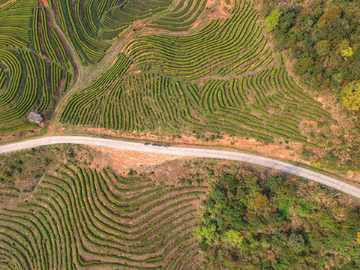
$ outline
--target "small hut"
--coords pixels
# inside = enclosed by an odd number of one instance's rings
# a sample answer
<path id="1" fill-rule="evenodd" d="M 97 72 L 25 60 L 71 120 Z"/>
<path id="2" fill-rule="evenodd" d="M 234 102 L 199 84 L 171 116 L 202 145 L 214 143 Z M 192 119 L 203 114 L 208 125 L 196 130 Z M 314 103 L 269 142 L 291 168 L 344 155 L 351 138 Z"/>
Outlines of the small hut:
<path id="1" fill-rule="evenodd" d="M 39 124 L 43 121 L 43 117 L 39 114 L 32 112 L 31 111 L 27 118 L 31 121 L 35 122 Z"/>

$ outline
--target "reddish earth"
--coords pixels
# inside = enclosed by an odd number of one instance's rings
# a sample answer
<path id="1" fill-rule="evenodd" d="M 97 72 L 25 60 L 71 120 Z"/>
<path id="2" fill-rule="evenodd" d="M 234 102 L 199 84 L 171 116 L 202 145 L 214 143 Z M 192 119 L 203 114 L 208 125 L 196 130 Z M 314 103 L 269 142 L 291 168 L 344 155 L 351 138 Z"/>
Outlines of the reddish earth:
<path id="1" fill-rule="evenodd" d="M 49 5 L 47 1 L 48 0 L 38 0 L 46 7 L 50 6 Z M 17 0 L 13 0 L 15 1 Z"/>
<path id="2" fill-rule="evenodd" d="M 18 0 L 10 0 L 5 3 L 1 5 L 0 6 L 1 9 L 3 7 L 10 3 L 17 1 Z"/>
<path id="3" fill-rule="evenodd" d="M 89 148 L 102 152 L 102 154 L 95 157 L 90 166 L 92 168 L 103 168 L 108 166 L 113 168 L 116 171 L 122 174 L 127 174 L 131 168 L 135 167 L 139 167 L 144 168 L 143 165 L 145 165 L 148 167 L 160 164 L 172 160 L 179 159 L 179 157 L 175 156 L 156 154 L 122 150 L 118 150 L 110 148 L 97 147 L 93 146 L 89 146 Z M 161 172 L 163 170 L 155 170 L 155 173 Z M 190 159 L 189 157 L 184 159 Z"/>
<path id="4" fill-rule="evenodd" d="M 229 1 L 228 5 L 224 0 L 221 0 L 221 4 L 222 8 L 225 8 L 231 11 L 234 5 L 235 0 L 229 0 L 228 3 Z"/>
<path id="5" fill-rule="evenodd" d="M 141 140 L 152 141 L 175 144 L 180 144 L 184 146 L 224 146 L 241 150 L 246 150 L 259 153 L 261 156 L 270 157 L 285 161 L 300 162 L 304 164 L 311 165 L 311 161 L 305 161 L 300 158 L 303 150 L 303 144 L 289 141 L 288 145 L 283 139 L 279 138 L 274 138 L 274 144 L 266 144 L 259 142 L 252 138 L 248 139 L 232 137 L 223 134 L 222 139 L 216 139 L 213 141 L 206 142 L 200 139 L 196 139 L 195 137 L 182 135 L 182 138 L 175 138 L 171 137 L 154 135 L 150 133 L 142 134 L 133 134 L 119 133 L 111 131 L 105 131 L 99 128 L 86 128 L 87 131 L 109 135 L 113 137 L 118 137 Z M 353 171 L 349 171 L 348 173 L 341 176 L 353 183 L 360 183 L 360 173 Z M 299 125 L 307 125 L 312 124 L 314 127 L 318 122 L 305 121 Z M 286 149 L 287 145 L 290 149 Z"/>
<path id="6" fill-rule="evenodd" d="M 196 21 L 193 25 L 192 25 L 190 29 L 196 28 L 201 22 L 201 20 Z"/>
<path id="7" fill-rule="evenodd" d="M 210 20 L 215 19 L 225 19 L 229 17 L 231 15 L 229 14 L 228 13 L 224 11 L 223 7 L 220 6 L 216 8 L 209 16 Z"/>
<path id="8" fill-rule="evenodd" d="M 266 145 L 261 142 L 257 142 L 256 139 L 250 138 L 247 141 L 245 138 L 241 138 L 231 137 L 227 135 L 223 135 L 223 139 L 215 139 L 213 142 L 211 141 L 206 142 L 200 139 L 196 139 L 195 137 L 191 136 L 186 136 L 184 135 L 180 138 L 176 138 L 164 136 L 160 136 L 154 135 L 150 133 L 142 134 L 133 134 L 119 133 L 111 131 L 105 131 L 99 128 L 86 128 L 87 131 L 89 131 L 109 135 L 114 137 L 133 138 L 141 140 L 154 141 L 158 141 L 176 144 L 187 145 L 197 145 L 212 146 L 219 145 L 226 146 L 238 149 L 247 150 L 252 150 L 269 157 L 274 157 L 286 160 L 297 161 L 301 160 L 302 144 L 295 142 L 290 142 L 287 144 L 281 139 L 275 139 L 275 143 L 271 145 Z M 282 145 L 279 145 L 279 141 L 283 141 Z M 290 149 L 286 149 L 286 145 L 290 147 Z"/>
<path id="9" fill-rule="evenodd" d="M 206 4 L 206 8 L 209 8 L 213 6 L 216 2 L 216 0 L 208 0 Z"/>

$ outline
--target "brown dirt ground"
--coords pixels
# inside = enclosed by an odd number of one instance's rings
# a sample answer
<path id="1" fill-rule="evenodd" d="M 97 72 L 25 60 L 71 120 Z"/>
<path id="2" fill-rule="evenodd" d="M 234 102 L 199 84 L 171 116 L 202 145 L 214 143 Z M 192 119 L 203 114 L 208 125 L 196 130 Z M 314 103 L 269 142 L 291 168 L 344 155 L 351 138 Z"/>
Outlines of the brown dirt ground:
<path id="1" fill-rule="evenodd" d="M 209 16 L 210 20 L 217 19 L 225 19 L 229 17 L 231 15 L 228 13 L 224 11 L 226 10 L 222 9 L 224 8 L 220 6 L 216 8 Z"/>
<path id="2" fill-rule="evenodd" d="M 17 1 L 18 0 L 10 0 L 5 3 L 1 5 L 0 6 L 1 9 L 3 7 L 10 3 Z"/>
<path id="3" fill-rule="evenodd" d="M 111 131 L 105 131 L 101 129 L 91 128 L 86 128 L 87 131 L 95 132 L 109 135 L 113 137 L 131 138 L 134 139 L 159 142 L 167 143 L 180 144 L 184 146 L 197 146 L 201 145 L 206 146 L 219 146 L 219 145 L 233 148 L 241 150 L 255 151 L 262 156 L 275 158 L 280 160 L 287 161 L 300 162 L 307 165 L 311 165 L 311 161 L 306 161 L 301 159 L 301 155 L 303 148 L 303 144 L 289 141 L 288 145 L 283 138 L 274 138 L 274 144 L 265 144 L 261 142 L 257 142 L 256 139 L 250 138 L 247 140 L 244 138 L 231 137 L 223 134 L 222 139 L 216 139 L 212 142 L 210 141 L 206 142 L 200 139 L 194 138 L 196 137 L 183 135 L 181 138 L 175 138 L 171 137 L 154 135 L 150 133 L 142 134 L 133 134 L 119 133 Z M 150 154 L 143 153 L 144 161 L 136 162 L 138 155 L 133 159 L 134 163 L 129 163 L 129 167 L 127 167 L 123 164 L 117 163 L 120 169 L 123 173 L 127 173 L 130 167 L 136 165 L 143 163 L 154 165 L 160 163 L 156 161 L 151 163 L 151 156 L 145 156 Z M 350 171 L 341 176 L 355 184 L 360 183 L 360 173 L 354 171 Z M 311 125 L 316 128 L 317 122 L 309 121 L 304 121 L 299 125 L 304 126 Z M 169 156 L 169 158 L 163 157 L 160 162 L 177 159 L 173 156 Z M 332 124 L 331 128 L 340 132 L 343 127 L 337 127 L 337 125 Z M 165 170 L 167 175 L 173 169 L 169 168 Z M 161 174 L 162 170 L 155 170 L 155 174 Z M 286 149 L 286 145 L 290 147 L 290 149 Z M 318 147 L 319 151 L 321 151 L 322 147 Z M 130 159 L 132 155 L 135 155 L 130 153 Z M 176 174 L 174 172 L 170 174 Z"/>
<path id="4" fill-rule="evenodd" d="M 201 23 L 201 20 L 199 20 L 195 22 L 190 28 L 190 29 L 195 28 Z"/>
<path id="5" fill-rule="evenodd" d="M 102 152 L 102 155 L 97 155 L 92 162 L 90 166 L 92 168 L 103 168 L 109 166 L 122 175 L 127 174 L 130 170 L 132 168 L 136 167 L 136 170 L 140 169 L 139 173 L 146 170 L 145 169 L 144 165 L 147 165 L 148 171 L 155 166 L 171 160 L 179 159 L 179 157 L 175 156 L 147 153 L 114 149 L 110 148 L 105 148 L 101 147 L 89 146 L 89 148 Z M 163 171 L 154 169 L 155 174 Z M 189 159 L 188 157 L 183 159 Z"/>
<path id="6" fill-rule="evenodd" d="M 46 7 L 48 7 L 49 6 L 47 0 L 38 0 Z M 16 0 L 14 0 L 14 1 L 15 1 Z"/>
<path id="7" fill-rule="evenodd" d="M 212 7 L 216 2 L 216 0 L 208 0 L 205 7 L 208 8 Z"/>
<path id="8" fill-rule="evenodd" d="M 142 140 L 153 141 L 158 141 L 178 144 L 187 145 L 204 145 L 211 146 L 218 145 L 227 146 L 238 149 L 247 150 L 252 150 L 257 152 L 266 156 L 274 157 L 286 160 L 297 161 L 301 160 L 302 145 L 301 143 L 293 142 L 289 142 L 289 144 L 285 144 L 279 145 L 279 141 L 285 141 L 279 138 L 278 137 L 273 145 L 266 145 L 261 142 L 257 142 L 256 139 L 250 138 L 247 141 L 245 138 L 241 138 L 231 137 L 227 135 L 223 135 L 223 139 L 216 139 L 212 142 L 206 142 L 200 139 L 196 139 L 195 137 L 191 136 L 187 136 L 183 135 L 182 138 L 177 138 L 173 139 L 172 137 L 160 136 L 154 135 L 150 133 L 142 134 L 132 134 L 118 133 L 111 131 L 105 131 L 99 128 L 86 128 L 86 130 L 93 132 L 104 134 L 108 134 L 113 137 L 134 138 Z M 291 148 L 289 150 L 285 149 L 287 145 Z"/>
<path id="9" fill-rule="evenodd" d="M 230 0 L 229 3 L 230 4 L 225 4 L 227 3 L 223 0 L 221 0 L 221 4 L 222 8 L 226 8 L 230 10 L 232 10 L 232 9 L 234 5 L 235 0 Z"/>

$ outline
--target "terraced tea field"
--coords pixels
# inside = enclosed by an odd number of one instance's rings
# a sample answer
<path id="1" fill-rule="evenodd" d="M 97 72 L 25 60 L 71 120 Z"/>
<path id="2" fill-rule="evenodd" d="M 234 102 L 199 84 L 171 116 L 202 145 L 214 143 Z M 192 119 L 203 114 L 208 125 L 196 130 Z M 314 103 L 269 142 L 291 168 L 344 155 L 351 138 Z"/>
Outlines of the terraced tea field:
<path id="1" fill-rule="evenodd" d="M 70 89 L 61 102 L 54 122 L 80 127 L 98 127 L 125 132 L 159 132 L 164 135 L 183 134 L 226 133 L 230 135 L 255 138 L 260 141 L 271 143 L 277 137 L 312 145 L 299 129 L 299 124 L 304 120 L 320 120 L 334 121 L 330 113 L 322 109 L 322 104 L 312 99 L 294 81 L 282 65 L 282 56 L 272 51 L 257 21 L 258 15 L 251 2 L 240 0 L 229 2 L 225 6 L 220 1 L 212 3 L 205 0 L 183 0 L 179 1 L 159 0 L 146 1 L 130 0 L 123 2 L 115 0 L 62 1 L 58 0 L 26 1 L 18 0 L 1 6 L 0 16 L 3 20 L 0 30 L 5 48 L 0 52 L 1 72 L 0 82 L 3 88 L 0 94 L 0 116 L 1 134 L 7 134 L 31 127 L 24 119 L 29 111 L 36 110 L 50 116 L 56 103 L 66 89 Z M 227 18 L 214 18 L 209 15 L 221 9 Z M 9 26 L 17 15 L 16 26 Z"/>
<path id="2" fill-rule="evenodd" d="M 151 180 L 145 177 L 123 178 L 108 170 L 99 171 L 69 163 L 52 174 L 45 177 L 25 201 L 15 189 L 0 190 L 1 193 L 6 194 L 5 200 L 16 200 L 14 207 L 2 207 L 0 211 L 0 267 L 7 267 L 11 269 L 172 269 L 198 269 L 197 261 L 197 243 L 191 234 L 196 224 L 197 206 L 206 193 L 207 186 L 189 186 L 175 187 L 155 185 Z"/>
<path id="3" fill-rule="evenodd" d="M 236 1 L 228 19 L 213 19 L 206 27 L 193 34 L 179 34 L 173 29 L 174 25 L 169 23 L 171 29 L 163 28 L 159 20 L 164 22 L 176 17 L 159 17 L 155 25 L 170 34 L 139 34 L 128 43 L 114 65 L 95 82 L 79 92 L 74 94 L 62 113 L 60 122 L 80 126 L 99 127 L 127 132 L 161 131 L 167 134 L 181 134 L 195 132 L 227 133 L 235 136 L 252 137 L 264 142 L 272 142 L 276 136 L 310 145 L 299 129 L 299 125 L 302 120 L 316 120 L 321 119 L 333 121 L 329 112 L 322 109 L 322 104 L 312 99 L 298 86 L 281 65 L 281 60 L 271 50 L 260 26 L 256 24 L 257 13 L 251 6 L 251 2 L 243 1 Z M 188 11 L 191 1 L 183 8 L 184 0 L 174 10 Z"/>
<path id="4" fill-rule="evenodd" d="M 8 1 L 0 6 L 0 12 L 0 114 L 0 135 L 11 133 L 24 128 L 28 128 L 30 125 L 23 120 L 29 111 L 35 109 L 42 111 L 46 110 L 54 96 L 58 93 L 64 91 L 69 87 L 74 76 L 74 69 L 72 63 L 72 59 L 65 46 L 64 41 L 60 33 L 52 26 L 49 13 L 46 9 L 37 7 L 39 4 L 37 0 L 19 0 L 15 1 Z"/>

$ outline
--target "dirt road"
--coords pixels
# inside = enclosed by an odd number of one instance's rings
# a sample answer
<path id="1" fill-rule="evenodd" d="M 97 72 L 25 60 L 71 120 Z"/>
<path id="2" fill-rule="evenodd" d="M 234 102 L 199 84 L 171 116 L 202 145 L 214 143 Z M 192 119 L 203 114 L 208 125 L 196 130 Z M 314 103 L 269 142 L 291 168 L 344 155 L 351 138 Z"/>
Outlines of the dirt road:
<path id="1" fill-rule="evenodd" d="M 223 159 L 250 163 L 292 174 L 298 176 L 326 185 L 358 198 L 360 198 L 360 189 L 328 176 L 300 167 L 283 162 L 250 154 L 230 151 L 179 147 L 159 147 L 150 145 L 146 146 L 142 143 L 130 142 L 117 140 L 92 137 L 78 136 L 52 136 L 0 146 L 0 154 L 6 153 L 47 145 L 67 143 L 98 146 L 103 147 L 107 147 L 124 150 L 137 151 L 170 155 Z"/>

